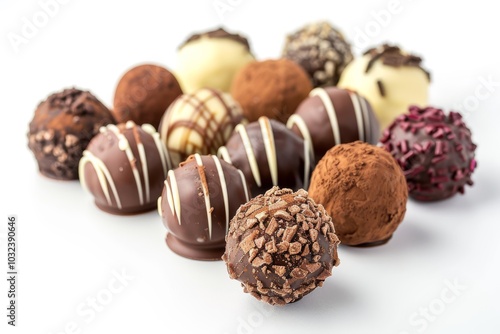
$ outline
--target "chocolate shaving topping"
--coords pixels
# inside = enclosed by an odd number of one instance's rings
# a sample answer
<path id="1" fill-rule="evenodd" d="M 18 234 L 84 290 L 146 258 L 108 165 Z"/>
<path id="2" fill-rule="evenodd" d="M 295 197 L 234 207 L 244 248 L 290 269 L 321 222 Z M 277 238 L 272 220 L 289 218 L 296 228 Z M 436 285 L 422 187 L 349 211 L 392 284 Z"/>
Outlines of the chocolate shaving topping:
<path id="1" fill-rule="evenodd" d="M 420 57 L 410 54 L 406 54 L 397 46 L 386 44 L 373 48 L 369 49 L 362 54 L 364 55 L 368 55 L 371 57 L 364 72 L 368 73 L 371 69 L 375 62 L 380 59 L 384 65 L 395 67 L 408 66 L 412 67 L 416 67 L 422 70 L 426 75 L 429 81 L 431 81 L 431 77 L 430 73 L 421 66 L 422 59 Z"/>
<path id="2" fill-rule="evenodd" d="M 385 88 L 381 80 L 377 80 L 377 86 L 379 90 L 379 92 L 382 97 L 385 97 Z"/>
<path id="3" fill-rule="evenodd" d="M 179 47 L 179 49 L 191 42 L 203 38 L 210 38 L 229 39 L 242 44 L 246 47 L 246 49 L 250 51 L 250 47 L 248 39 L 239 34 L 233 34 L 228 32 L 222 28 L 219 28 L 214 30 L 201 33 L 195 34 L 191 36 L 183 43 Z"/>

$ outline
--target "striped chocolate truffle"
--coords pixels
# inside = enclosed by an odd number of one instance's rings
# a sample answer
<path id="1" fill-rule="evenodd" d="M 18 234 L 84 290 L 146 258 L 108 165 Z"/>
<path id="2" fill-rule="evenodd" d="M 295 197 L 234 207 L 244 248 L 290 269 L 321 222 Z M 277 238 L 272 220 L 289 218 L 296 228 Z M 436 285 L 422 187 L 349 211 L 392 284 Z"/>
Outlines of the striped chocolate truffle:
<path id="1" fill-rule="evenodd" d="M 273 120 L 262 115 L 258 120 L 247 125 L 239 124 L 225 146 L 221 147 L 218 152 L 218 156 L 242 170 L 251 188 L 252 197 L 263 193 L 275 186 L 289 188 L 295 191 L 301 188 L 307 189 L 310 176 L 314 167 L 314 158 L 308 144 L 279 121 Z"/>
<path id="2" fill-rule="evenodd" d="M 134 214 L 152 210 L 156 207 L 157 199 L 162 190 L 163 182 L 167 175 L 169 163 L 165 148 L 160 139 L 159 135 L 153 126 L 148 124 L 137 125 L 132 121 L 115 125 L 110 125 L 100 128 L 100 131 L 90 142 L 79 163 L 79 172 L 81 185 L 94 196 L 97 207 L 104 211 L 114 214 Z"/>
<path id="3" fill-rule="evenodd" d="M 166 146 L 170 160 L 175 168 L 191 154 L 198 153 L 203 155 L 216 154 L 219 147 L 224 145 L 234 129 L 243 119 L 243 114 L 240 105 L 228 94 L 215 89 L 203 88 L 192 93 L 182 95 L 172 103 L 163 116 L 158 130 L 162 139 Z"/>
<path id="4" fill-rule="evenodd" d="M 166 243 L 173 252 L 184 257 L 197 260 L 220 260 L 225 250 L 225 238 L 229 228 L 229 223 L 239 207 L 249 200 L 249 192 L 245 178 L 241 171 L 214 155 L 204 155 L 194 154 L 189 157 L 177 168 L 168 172 L 161 196 L 158 200 L 158 210 L 164 224 L 168 230 L 166 237 Z"/>
<path id="5" fill-rule="evenodd" d="M 338 144 L 353 142 L 359 140 L 373 144 L 378 143 L 379 133 L 379 125 L 370 105 L 367 100 L 355 92 L 334 87 L 318 88 L 311 91 L 308 98 L 301 103 L 296 111 L 289 119 L 287 123 L 287 127 L 300 136 L 308 143 L 315 156 L 316 162 L 320 160 L 329 149 Z"/>

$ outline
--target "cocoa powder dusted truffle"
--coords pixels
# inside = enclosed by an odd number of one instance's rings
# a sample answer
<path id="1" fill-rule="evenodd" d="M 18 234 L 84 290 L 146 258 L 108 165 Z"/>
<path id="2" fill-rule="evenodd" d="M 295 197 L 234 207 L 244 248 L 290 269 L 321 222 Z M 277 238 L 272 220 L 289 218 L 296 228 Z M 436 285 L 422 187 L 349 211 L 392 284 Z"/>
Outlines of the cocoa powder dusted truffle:
<path id="1" fill-rule="evenodd" d="M 231 88 L 231 93 L 235 99 L 239 102 L 243 110 L 245 116 L 250 122 L 255 121 L 261 116 L 265 116 L 285 123 L 290 115 L 295 111 L 297 107 L 307 96 L 312 88 L 311 82 L 306 73 L 299 65 L 288 59 L 282 58 L 282 59 L 251 62 L 241 69 L 236 75 Z"/>
<path id="2" fill-rule="evenodd" d="M 252 197 L 262 194 L 274 186 L 295 190 L 308 187 L 310 175 L 314 167 L 314 158 L 309 146 L 304 140 L 287 128 L 284 124 L 266 117 L 260 117 L 257 122 L 253 122 L 247 125 L 239 124 L 225 146 L 219 147 L 218 156 L 242 170 L 251 188 Z"/>
<path id="3" fill-rule="evenodd" d="M 224 145 L 232 133 L 234 129 L 240 122 L 244 121 L 240 105 L 228 94 L 215 89 L 203 88 L 192 93 L 182 95 L 172 103 L 163 116 L 159 129 L 160 136 L 167 148 L 168 154 L 174 168 L 191 154 L 198 153 L 203 155 L 210 154 L 216 154 L 219 147 Z"/>
<path id="4" fill-rule="evenodd" d="M 287 36 L 285 45 L 283 51 L 283 57 L 293 60 L 304 68 L 311 78 L 314 87 L 328 86 L 332 86 L 336 85 L 342 72 L 348 63 L 352 61 L 353 57 L 350 44 L 346 40 L 340 31 L 327 22 L 315 22 L 307 25 L 295 32 Z"/>
<path id="5" fill-rule="evenodd" d="M 179 83 L 173 74 L 168 70 L 161 66 L 150 64 L 145 64 L 136 66 L 127 71 L 119 81 L 117 85 L 114 97 L 114 107 L 112 111 L 115 118 L 118 123 L 124 123 L 131 120 L 138 124 L 150 124 L 157 128 L 164 113 L 168 107 L 182 92 Z"/>
<path id="6" fill-rule="evenodd" d="M 374 144 L 378 142 L 380 132 L 379 125 L 370 105 L 367 100 L 355 92 L 334 87 L 312 89 L 308 97 L 300 104 L 297 110 L 289 119 L 286 126 L 291 129 L 307 141 L 310 145 L 315 154 L 316 161 L 319 161 L 330 148 L 338 144 L 351 142 L 359 140 Z"/>
<path id="7" fill-rule="evenodd" d="M 343 244 L 355 246 L 382 244 L 389 240 L 396 229 L 402 221 L 405 215 L 408 192 L 405 178 L 401 169 L 393 157 L 381 147 L 377 147 L 357 140 L 357 142 L 338 145 L 329 150 L 317 165 L 312 175 L 309 191 L 309 195 L 314 201 L 323 205 L 332 218 L 339 238 Z"/>
<path id="8" fill-rule="evenodd" d="M 89 91 L 85 91 L 74 88 L 70 88 L 53 94 L 38 105 L 33 118 L 29 125 L 28 146 L 32 151 L 37 161 L 40 173 L 50 178 L 65 180 L 78 179 L 78 164 L 84 150 L 90 141 L 99 131 L 99 127 L 116 122 L 109 110 L 93 95 Z"/>
<path id="9" fill-rule="evenodd" d="M 164 224 L 168 230 L 166 241 L 169 248 L 177 254 L 187 258 L 198 260 L 220 260 L 225 248 L 225 239 L 229 226 L 230 219 L 234 216 L 239 206 L 249 200 L 249 194 L 245 179 L 242 173 L 233 166 L 213 156 L 195 154 L 191 156 L 176 169 L 169 171 L 161 196 L 158 200 L 158 209 Z"/>
<path id="10" fill-rule="evenodd" d="M 152 125 L 146 124 L 140 126 L 129 120 L 126 124 L 110 125 L 101 128 L 100 133 L 93 138 L 84 152 L 79 164 L 80 174 L 80 181 L 84 189 L 93 195 L 97 207 L 106 212 L 119 215 L 134 214 L 152 210 L 156 207 L 157 201 L 162 189 L 164 180 L 167 175 L 168 167 L 167 155 L 158 134 Z"/>
<path id="11" fill-rule="evenodd" d="M 322 206 L 315 203 L 302 188 L 295 193 L 290 189 L 274 187 L 263 195 L 259 195 L 240 207 L 231 222 L 225 252 L 223 256 L 230 277 L 241 282 L 245 292 L 249 293 L 256 298 L 273 305 L 281 305 L 296 302 L 322 284 L 332 273 L 332 268 L 340 264 L 336 249 L 339 243 L 332 220 Z"/>
<path id="12" fill-rule="evenodd" d="M 445 199 L 451 197 L 457 193 L 464 193 L 465 185 L 474 185 L 470 177 L 477 165 L 475 158 L 476 145 L 471 141 L 471 132 L 463 120 L 461 115 L 455 111 L 445 115 L 443 110 L 431 107 L 422 108 L 414 106 L 409 108 L 409 112 L 397 118 L 384 132 L 381 141 L 385 149 L 393 155 L 403 170 L 408 184 L 410 196 L 420 201 L 432 201 Z"/>

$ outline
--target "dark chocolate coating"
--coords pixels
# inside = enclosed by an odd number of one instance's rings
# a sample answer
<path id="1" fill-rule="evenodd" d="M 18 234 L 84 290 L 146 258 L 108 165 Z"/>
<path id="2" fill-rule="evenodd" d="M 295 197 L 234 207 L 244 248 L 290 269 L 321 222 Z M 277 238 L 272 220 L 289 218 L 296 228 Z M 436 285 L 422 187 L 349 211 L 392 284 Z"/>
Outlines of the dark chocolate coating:
<path id="1" fill-rule="evenodd" d="M 100 133 L 93 138 L 84 153 L 80 163 L 80 180 L 83 186 L 94 196 L 97 207 L 106 212 L 120 215 L 135 214 L 153 210 L 157 207 L 157 201 L 163 188 L 163 182 L 167 176 L 168 168 L 166 161 L 166 153 L 158 134 L 151 125 L 139 126 L 130 121 L 125 124 L 111 125 L 101 129 Z"/>
<path id="2" fill-rule="evenodd" d="M 220 148 L 218 155 L 242 171 L 250 185 L 251 191 L 253 197 L 264 193 L 274 186 L 295 190 L 308 187 L 308 180 L 314 168 L 314 157 L 306 142 L 280 122 L 266 117 L 261 117 L 258 122 L 253 122 L 245 126 L 239 125 L 233 133 L 224 147 Z M 272 135 L 272 143 L 268 149 L 277 164 L 277 182 L 273 181 L 272 170 L 266 149 L 267 135 L 262 131 L 269 128 Z M 246 132 L 248 137 L 261 181 L 259 186 L 255 173 L 252 169 L 249 156 L 244 144 L 242 135 Z M 226 149 L 227 154 L 223 154 Z"/>
<path id="3" fill-rule="evenodd" d="M 287 126 L 303 138 L 310 137 L 317 163 L 329 149 L 338 144 L 353 142 L 359 140 L 373 144 L 378 142 L 380 131 L 378 121 L 369 103 L 365 98 L 354 92 L 347 90 L 334 87 L 328 87 L 323 89 L 319 88 L 312 91 L 309 97 L 300 104 L 294 115 L 288 121 Z M 303 133 L 303 131 L 297 124 L 297 118 L 301 119 L 307 129 L 307 133 Z M 334 127 L 338 130 L 339 140 L 336 140 L 333 132 Z M 333 120 L 329 115 L 327 109 L 332 107 L 333 114 Z"/>
<path id="4" fill-rule="evenodd" d="M 116 123 L 107 107 L 88 91 L 71 88 L 51 95 L 39 104 L 29 125 L 28 146 L 32 151 L 37 161 L 39 169 L 42 175 L 59 180 L 71 180 L 78 179 L 78 164 L 84 150 L 92 138 L 98 133 L 101 126 Z"/>
<path id="5" fill-rule="evenodd" d="M 184 257 L 197 260 L 220 260 L 225 248 L 225 239 L 230 220 L 234 215 L 240 205 L 248 201 L 249 197 L 248 188 L 243 175 L 233 166 L 215 156 L 194 154 L 190 156 L 175 169 L 169 172 L 159 203 L 159 212 L 168 231 L 166 239 L 167 244 L 172 251 Z M 219 176 L 223 174 L 223 183 Z"/>
<path id="6" fill-rule="evenodd" d="M 152 124 L 157 130 L 163 115 L 168 107 L 176 98 L 182 94 L 181 88 L 175 76 L 168 70 L 158 65 L 144 64 L 135 67 L 127 71 L 120 80 L 116 88 L 114 99 L 114 108 L 112 112 L 117 122 L 124 123 L 129 120 L 133 121 L 137 124 Z"/>
<path id="7" fill-rule="evenodd" d="M 475 158 L 476 145 L 472 142 L 471 132 L 464 122 L 461 115 L 455 112 L 451 112 L 447 115 L 440 109 L 429 107 L 422 109 L 413 105 L 408 113 L 400 116 L 384 131 L 381 141 L 387 151 L 391 153 L 398 162 L 404 172 L 408 186 L 410 196 L 417 200 L 424 201 L 433 201 L 445 199 L 451 197 L 457 193 L 464 193 L 466 185 L 474 185 L 470 177 L 477 165 Z"/>
<path id="8" fill-rule="evenodd" d="M 247 293 L 267 303 L 281 305 L 297 301 L 312 291 L 318 286 L 322 286 L 324 280 L 331 275 L 332 267 L 339 265 L 337 251 L 338 239 L 331 219 L 322 206 L 315 203 L 303 189 L 293 193 L 291 189 L 281 189 L 274 187 L 263 195 L 258 196 L 240 207 L 237 213 L 231 221 L 224 258 L 230 278 L 239 280 Z"/>

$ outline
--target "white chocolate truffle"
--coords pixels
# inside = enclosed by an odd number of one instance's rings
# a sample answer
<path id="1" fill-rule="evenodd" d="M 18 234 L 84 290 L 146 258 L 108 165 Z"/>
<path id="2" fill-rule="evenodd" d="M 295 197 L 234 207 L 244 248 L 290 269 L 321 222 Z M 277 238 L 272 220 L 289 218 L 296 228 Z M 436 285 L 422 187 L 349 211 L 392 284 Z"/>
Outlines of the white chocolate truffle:
<path id="1" fill-rule="evenodd" d="M 190 93 L 198 89 L 207 87 L 217 89 L 225 92 L 229 92 L 234 76 L 238 70 L 248 63 L 255 60 L 251 52 L 247 39 L 239 35 L 229 33 L 220 28 L 206 33 L 194 35 L 187 40 L 178 50 L 178 62 L 175 74 L 179 81 L 184 92 Z"/>
<path id="2" fill-rule="evenodd" d="M 237 125 L 244 120 L 241 106 L 228 94 L 215 89 L 203 88 L 192 93 L 182 95 L 173 102 L 162 117 L 159 128 L 160 137 L 167 148 L 168 156 L 174 168 L 191 155 L 197 153 L 204 155 L 216 154 L 219 147 L 224 145 Z"/>
<path id="3" fill-rule="evenodd" d="M 382 130 L 386 128 L 396 117 L 406 112 L 411 104 L 423 107 L 428 104 L 428 92 L 430 81 L 430 74 L 420 66 L 422 59 L 416 56 L 409 54 L 397 47 L 385 44 L 365 52 L 362 57 L 358 57 L 347 66 L 341 76 L 338 87 L 353 90 L 367 99 L 372 107 L 379 121 Z"/>

